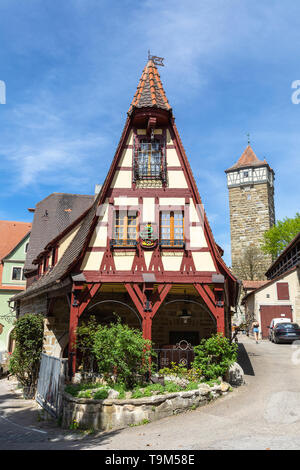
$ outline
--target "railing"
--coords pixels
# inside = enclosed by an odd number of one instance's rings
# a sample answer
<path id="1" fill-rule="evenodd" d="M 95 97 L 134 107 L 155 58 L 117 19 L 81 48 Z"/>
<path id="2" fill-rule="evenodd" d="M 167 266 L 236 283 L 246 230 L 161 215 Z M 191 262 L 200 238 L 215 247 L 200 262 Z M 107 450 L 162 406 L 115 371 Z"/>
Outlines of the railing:
<path id="1" fill-rule="evenodd" d="M 173 347 L 175 348 L 169 347 L 171 348 L 154 349 L 156 356 L 152 361 L 157 371 L 164 368 L 169 368 L 172 362 L 177 363 L 175 364 L 180 364 L 187 368 L 190 368 L 192 363 L 194 359 L 194 353 L 193 349 L 184 349 Z"/>
<path id="2" fill-rule="evenodd" d="M 159 245 L 162 247 L 175 247 L 184 248 L 185 244 L 184 240 L 182 239 L 163 239 L 159 241 Z"/>
<path id="3" fill-rule="evenodd" d="M 47 355 L 42 352 L 36 397 L 36 401 L 53 416 L 57 418 L 61 415 L 62 407 L 62 396 L 67 370 L 67 359 L 62 359 Z"/>
<path id="4" fill-rule="evenodd" d="M 137 245 L 137 240 L 135 239 L 111 239 L 110 242 L 110 246 L 111 248 L 118 247 L 136 247 Z"/>

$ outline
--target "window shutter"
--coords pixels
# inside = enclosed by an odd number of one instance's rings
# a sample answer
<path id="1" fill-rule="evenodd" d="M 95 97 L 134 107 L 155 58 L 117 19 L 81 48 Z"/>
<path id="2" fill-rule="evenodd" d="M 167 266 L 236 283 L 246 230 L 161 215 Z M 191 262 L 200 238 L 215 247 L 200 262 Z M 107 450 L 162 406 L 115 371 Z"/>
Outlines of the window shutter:
<path id="1" fill-rule="evenodd" d="M 289 286 L 287 282 L 279 282 L 281 283 L 277 283 L 277 294 L 278 300 L 289 300 Z"/>

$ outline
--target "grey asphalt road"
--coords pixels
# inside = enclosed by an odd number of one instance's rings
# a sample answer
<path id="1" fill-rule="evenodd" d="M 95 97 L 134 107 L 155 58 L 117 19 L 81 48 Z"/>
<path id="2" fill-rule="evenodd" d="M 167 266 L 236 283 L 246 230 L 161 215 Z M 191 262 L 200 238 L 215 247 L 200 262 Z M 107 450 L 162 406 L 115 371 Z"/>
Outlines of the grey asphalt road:
<path id="1" fill-rule="evenodd" d="M 38 423 L 34 409 L 25 412 L 19 398 L 13 398 L 9 393 L 3 394 L 6 389 L 0 387 L 0 449 L 27 449 L 142 450 L 229 450 L 300 449 L 300 345 L 296 348 L 286 344 L 276 345 L 264 340 L 257 344 L 251 339 L 240 335 L 240 353 L 239 360 L 245 371 L 246 384 L 223 397 L 202 408 L 145 425 L 84 437 L 78 434 L 72 434 L 50 425 Z M 27 421 L 30 414 L 31 420 Z"/>

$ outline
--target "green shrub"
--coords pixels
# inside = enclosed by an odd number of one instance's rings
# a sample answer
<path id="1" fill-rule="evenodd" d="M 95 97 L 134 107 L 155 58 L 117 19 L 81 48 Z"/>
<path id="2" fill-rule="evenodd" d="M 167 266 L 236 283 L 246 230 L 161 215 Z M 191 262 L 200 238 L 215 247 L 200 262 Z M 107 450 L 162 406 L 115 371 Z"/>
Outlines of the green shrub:
<path id="1" fill-rule="evenodd" d="M 107 390 L 108 388 L 99 383 L 87 383 L 83 384 L 70 384 L 65 387 L 65 392 L 66 392 L 75 397 L 82 398 L 92 398 L 93 396 L 91 390 L 99 388 L 100 391 L 104 389 Z"/>
<path id="2" fill-rule="evenodd" d="M 28 398 L 32 398 L 35 393 L 38 377 L 41 355 L 43 346 L 44 320 L 42 315 L 26 314 L 17 320 L 17 321 L 12 335 L 16 342 L 16 347 L 10 358 L 9 369 L 12 374 L 16 376 L 24 389 L 24 393 Z"/>
<path id="3" fill-rule="evenodd" d="M 116 381 L 124 384 L 128 388 L 132 387 L 137 381 L 138 377 L 143 377 L 149 369 L 149 360 L 152 354 L 150 341 L 144 339 L 141 331 L 130 328 L 126 325 L 122 325 L 119 319 L 115 324 L 111 323 L 109 326 L 98 325 L 93 338 L 93 353 L 96 358 L 99 372 L 110 382 L 112 376 L 116 376 Z"/>
<path id="4" fill-rule="evenodd" d="M 83 391 L 79 391 L 77 395 L 78 398 L 92 398 L 92 391 L 90 390 L 81 390 Z"/>
<path id="5" fill-rule="evenodd" d="M 189 382 L 185 388 L 185 390 L 194 390 L 198 389 L 198 383 L 196 382 L 190 382 L 190 384 Z"/>
<path id="6" fill-rule="evenodd" d="M 171 393 L 181 391 L 183 390 L 183 387 L 181 387 L 178 385 L 172 382 L 167 382 L 165 385 L 165 390 L 167 393 Z"/>
<path id="7" fill-rule="evenodd" d="M 132 398 L 142 398 L 144 395 L 142 391 L 138 389 L 135 389 L 132 394 Z"/>
<path id="8" fill-rule="evenodd" d="M 147 388 L 153 392 L 153 391 L 157 391 L 163 393 L 164 391 L 164 386 L 162 384 L 158 383 L 154 384 L 152 384 L 147 387 Z"/>
<path id="9" fill-rule="evenodd" d="M 108 396 L 108 390 L 103 388 L 104 389 L 98 389 L 100 390 L 96 392 L 93 397 L 95 399 L 106 399 Z"/>
<path id="10" fill-rule="evenodd" d="M 125 384 L 121 383 L 114 383 L 112 386 L 113 389 L 119 392 L 119 399 L 124 399 L 125 397 L 125 393 L 127 390 Z"/>
<path id="11" fill-rule="evenodd" d="M 98 325 L 95 316 L 91 316 L 86 324 L 84 321 L 80 326 L 77 327 L 76 332 L 76 348 L 81 352 L 82 356 L 82 366 L 83 370 L 90 370 L 91 364 L 95 360 L 95 356 L 93 352 L 94 336 L 97 330 Z"/>
<path id="12" fill-rule="evenodd" d="M 223 377 L 230 366 L 233 363 L 237 360 L 237 344 L 231 344 L 228 338 L 227 338 L 220 334 L 212 335 L 210 338 L 202 340 L 199 346 L 194 347 L 195 359 L 194 357 L 193 367 L 200 369 L 203 376 L 207 379 L 216 379 L 219 377 Z"/>
<path id="13" fill-rule="evenodd" d="M 171 362 L 171 366 L 168 368 L 163 368 L 158 372 L 162 375 L 174 375 L 181 378 L 184 378 L 190 381 L 196 381 L 201 379 L 201 369 L 194 367 L 190 369 L 187 369 L 184 365 L 175 363 L 176 362 Z"/>

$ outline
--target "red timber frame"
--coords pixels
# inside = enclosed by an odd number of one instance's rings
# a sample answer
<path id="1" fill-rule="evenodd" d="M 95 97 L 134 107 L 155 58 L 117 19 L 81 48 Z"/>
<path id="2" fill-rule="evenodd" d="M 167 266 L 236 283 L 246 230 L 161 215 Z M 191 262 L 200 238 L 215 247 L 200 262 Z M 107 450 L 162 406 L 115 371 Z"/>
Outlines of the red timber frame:
<path id="1" fill-rule="evenodd" d="M 69 332 L 69 374 L 72 378 L 76 371 L 76 330 L 78 326 L 79 319 L 85 309 L 98 291 L 102 283 L 91 283 L 76 285 L 74 282 L 71 297 L 70 309 Z"/>
<path id="2" fill-rule="evenodd" d="M 143 335 L 144 339 L 151 340 L 152 338 L 152 322 L 153 318 L 162 304 L 170 290 L 173 284 L 168 283 L 159 285 L 157 291 L 153 292 L 153 284 L 143 284 L 143 290 L 141 290 L 139 284 L 135 283 L 124 283 L 127 290 L 142 319 L 142 323 Z"/>
<path id="3" fill-rule="evenodd" d="M 217 332 L 221 333 L 225 336 L 226 332 L 225 327 L 225 313 L 224 304 L 223 300 L 218 301 L 216 297 L 220 294 L 222 299 L 224 294 L 223 289 L 224 288 L 219 286 L 212 291 L 209 286 L 205 284 L 195 283 L 194 286 L 197 291 L 211 312 L 214 316 L 216 320 L 217 328 Z"/>

